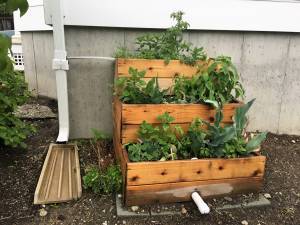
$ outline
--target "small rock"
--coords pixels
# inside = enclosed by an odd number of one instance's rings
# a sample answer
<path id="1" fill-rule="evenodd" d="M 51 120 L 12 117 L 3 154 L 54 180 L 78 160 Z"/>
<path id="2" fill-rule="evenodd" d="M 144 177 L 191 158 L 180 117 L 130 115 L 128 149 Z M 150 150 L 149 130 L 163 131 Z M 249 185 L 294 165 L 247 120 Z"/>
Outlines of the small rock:
<path id="1" fill-rule="evenodd" d="M 137 206 L 131 206 L 131 210 L 134 212 L 135 212 L 140 208 Z"/>
<path id="2" fill-rule="evenodd" d="M 107 211 L 104 209 L 101 211 L 104 213 Z"/>
<path id="3" fill-rule="evenodd" d="M 291 140 L 292 143 L 296 143 L 296 141 L 295 140 Z"/>
<path id="4" fill-rule="evenodd" d="M 126 221 L 124 220 L 121 222 L 124 224 L 126 224 Z"/>
<path id="5" fill-rule="evenodd" d="M 43 208 L 39 210 L 39 215 L 42 217 L 44 217 L 49 213 Z"/>
<path id="6" fill-rule="evenodd" d="M 44 203 L 42 206 L 41 204 L 42 208 L 46 208 L 45 207 Z"/>
<path id="7" fill-rule="evenodd" d="M 227 196 L 223 198 L 227 201 L 230 201 L 230 203 L 233 199 L 230 197 Z"/>
<path id="8" fill-rule="evenodd" d="M 186 208 L 183 207 L 181 210 L 182 215 L 183 214 L 186 214 L 187 212 Z"/>
<path id="9" fill-rule="evenodd" d="M 122 194 L 118 194 L 118 198 L 122 198 Z"/>
<path id="10" fill-rule="evenodd" d="M 248 222 L 245 220 L 244 219 L 241 223 L 241 224 L 246 225 L 248 225 Z"/>
<path id="11" fill-rule="evenodd" d="M 271 199 L 271 195 L 269 193 L 265 193 L 264 196 L 265 198 L 270 199 Z"/>
<path id="12" fill-rule="evenodd" d="M 103 225 L 107 225 L 107 221 L 105 221 L 101 224 Z"/>

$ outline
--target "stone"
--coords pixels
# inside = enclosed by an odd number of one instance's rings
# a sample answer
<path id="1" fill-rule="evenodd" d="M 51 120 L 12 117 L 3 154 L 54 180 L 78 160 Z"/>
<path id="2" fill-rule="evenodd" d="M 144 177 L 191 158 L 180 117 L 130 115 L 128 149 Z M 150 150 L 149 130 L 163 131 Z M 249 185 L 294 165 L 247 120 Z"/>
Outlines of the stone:
<path id="1" fill-rule="evenodd" d="M 182 215 L 183 214 L 186 214 L 187 212 L 186 208 L 183 207 L 181 210 Z"/>
<path id="2" fill-rule="evenodd" d="M 44 217 L 49 213 L 43 208 L 39 210 L 39 215 L 42 217 Z"/>
<path id="3" fill-rule="evenodd" d="M 271 195 L 269 193 L 265 193 L 264 196 L 265 198 L 270 199 L 271 199 Z"/>
<path id="4" fill-rule="evenodd" d="M 107 221 L 105 221 L 101 224 L 103 225 L 107 225 L 108 224 Z"/>
<path id="5" fill-rule="evenodd" d="M 131 210 L 134 212 L 135 212 L 140 208 L 137 206 L 131 206 Z"/>
<path id="6" fill-rule="evenodd" d="M 241 224 L 246 225 L 248 225 L 248 222 L 245 220 L 244 219 L 241 223 Z"/>
<path id="7" fill-rule="evenodd" d="M 296 141 L 295 140 L 291 140 L 292 143 L 296 143 Z"/>
<path id="8" fill-rule="evenodd" d="M 230 201 L 230 203 L 233 199 L 230 197 L 225 196 L 224 198 L 226 201 Z"/>

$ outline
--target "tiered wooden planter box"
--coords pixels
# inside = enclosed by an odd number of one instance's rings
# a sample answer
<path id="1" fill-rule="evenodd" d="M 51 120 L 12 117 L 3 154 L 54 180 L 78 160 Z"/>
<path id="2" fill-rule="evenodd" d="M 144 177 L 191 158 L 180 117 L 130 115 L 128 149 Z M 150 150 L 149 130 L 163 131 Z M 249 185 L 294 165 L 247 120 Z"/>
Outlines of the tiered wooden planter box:
<path id="1" fill-rule="evenodd" d="M 215 110 L 211 107 L 207 105 L 195 104 L 123 104 L 116 97 L 113 102 L 114 134 L 114 144 L 116 156 L 121 165 L 123 177 L 124 204 L 129 205 L 142 205 L 144 204 L 189 201 L 192 192 L 197 191 L 204 197 L 212 197 L 231 194 L 250 192 L 259 190 L 262 185 L 265 165 L 265 156 L 253 156 L 245 158 L 225 159 L 210 159 L 145 162 L 130 162 L 127 153 L 121 145 L 136 140 L 136 133 L 140 125 L 144 120 L 153 124 L 158 123 L 156 117 L 165 112 L 169 112 L 171 116 L 175 118 L 173 124 L 180 124 L 185 131 L 193 119 L 197 117 L 212 122 L 214 121 Z M 131 67 L 146 71 L 145 79 L 157 76 L 162 87 L 168 87 L 172 82 L 173 77 L 178 74 L 183 74 L 186 76 L 191 76 L 195 74 L 197 69 L 183 64 L 175 60 L 166 65 L 163 60 L 119 59 L 116 61 L 116 77 L 123 76 L 128 76 L 128 69 Z M 223 123 L 231 123 L 234 112 L 240 103 L 225 104 L 223 111 L 224 115 Z"/>

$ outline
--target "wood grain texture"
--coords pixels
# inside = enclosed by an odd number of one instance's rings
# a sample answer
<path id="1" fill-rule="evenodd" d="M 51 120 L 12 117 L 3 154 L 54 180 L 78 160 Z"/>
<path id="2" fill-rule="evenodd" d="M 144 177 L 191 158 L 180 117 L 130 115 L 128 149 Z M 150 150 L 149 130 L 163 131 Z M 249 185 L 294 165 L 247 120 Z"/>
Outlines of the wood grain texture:
<path id="1" fill-rule="evenodd" d="M 121 138 L 122 144 L 127 144 L 125 143 L 133 142 L 137 141 L 138 135 L 137 133 L 140 126 L 140 125 L 123 124 L 122 127 Z M 181 124 L 171 124 L 171 127 L 173 127 L 177 125 L 181 126 L 184 132 L 186 132 L 188 129 L 190 125 L 190 123 L 183 123 Z M 224 126 L 229 124 L 231 123 L 221 123 L 221 126 Z M 203 124 L 203 129 L 205 129 L 208 127 L 204 125 Z M 152 124 L 153 126 L 157 126 L 159 124 Z"/>
<path id="2" fill-rule="evenodd" d="M 240 193 L 255 192 L 261 188 L 263 180 L 262 177 L 250 177 L 248 178 L 239 178 L 231 179 L 211 180 L 202 181 L 186 182 L 170 183 L 160 184 L 144 185 L 134 186 L 127 186 L 126 193 L 126 199 L 125 204 L 128 206 L 137 205 L 141 205 L 159 203 L 182 202 L 191 200 L 191 194 L 195 191 L 199 192 L 203 198 L 208 198 L 222 196 L 226 195 L 226 196 Z"/>
<path id="3" fill-rule="evenodd" d="M 140 71 L 145 70 L 146 72 L 145 77 L 147 78 L 151 77 L 168 78 L 172 78 L 177 75 L 182 75 L 190 77 L 196 74 L 198 70 L 197 66 L 190 66 L 182 63 L 178 60 L 172 60 L 167 64 L 165 64 L 165 61 L 160 59 L 155 59 L 151 60 L 147 59 L 117 59 L 116 64 L 116 76 L 123 77 L 129 76 L 128 71 L 130 67 L 138 69 Z M 197 65 L 202 65 L 205 63 L 199 60 Z"/>
<path id="4" fill-rule="evenodd" d="M 172 123 L 188 123 L 192 122 L 195 118 L 199 118 L 210 122 L 214 121 L 215 112 L 216 112 L 214 108 L 208 105 L 200 104 L 122 104 L 122 124 L 140 124 L 144 121 L 147 121 L 149 123 L 159 123 L 157 116 L 167 112 L 175 119 Z M 228 104 L 225 104 L 223 110 L 224 117 L 222 122 L 227 123 L 232 122 L 232 117 L 234 114 L 236 108 L 241 106 L 241 103 L 232 103 Z"/>
<path id="5" fill-rule="evenodd" d="M 122 171 L 123 174 L 127 173 L 126 172 L 126 164 L 122 155 L 123 155 L 122 150 L 122 146 L 120 142 L 121 140 L 121 131 L 122 123 L 121 125 L 122 109 L 122 105 L 118 98 L 116 97 L 114 97 L 112 105 L 113 107 L 113 131 L 114 129 L 113 136 L 113 140 L 114 150 L 116 157 L 116 158 L 120 164 Z"/>
<path id="6" fill-rule="evenodd" d="M 155 184 L 164 183 L 181 182 L 207 180 L 213 180 L 233 178 L 254 177 L 262 177 L 264 174 L 265 156 L 252 156 L 252 157 L 228 159 L 210 159 L 188 160 L 181 160 L 158 162 L 149 162 L 127 163 L 127 186 L 136 185 Z"/>
<path id="7" fill-rule="evenodd" d="M 78 153 L 78 149 L 76 145 L 72 144 L 50 144 L 48 151 L 37 186 L 35 191 L 34 198 L 34 204 L 45 204 L 52 203 L 63 202 L 79 198 L 82 194 L 81 183 L 80 169 Z"/>

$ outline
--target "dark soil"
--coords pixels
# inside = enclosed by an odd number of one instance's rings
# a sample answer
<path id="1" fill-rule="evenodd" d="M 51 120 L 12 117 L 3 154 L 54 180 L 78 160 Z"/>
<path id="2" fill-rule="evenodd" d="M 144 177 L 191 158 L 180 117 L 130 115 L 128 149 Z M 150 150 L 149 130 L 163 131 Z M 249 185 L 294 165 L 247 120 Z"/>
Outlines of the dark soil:
<path id="1" fill-rule="evenodd" d="M 114 197 L 110 195 L 106 196 L 95 195 L 90 190 L 83 190 L 83 195 L 79 200 L 67 203 L 47 205 L 44 209 L 49 213 L 44 217 L 39 216 L 39 211 L 43 206 L 33 206 L 33 197 L 35 189 L 47 151 L 49 144 L 55 141 L 58 130 L 58 123 L 56 119 L 30 120 L 38 128 L 38 132 L 27 140 L 28 150 L 1 148 L 0 157 L 0 225 L 25 224 L 108 224 L 137 224 L 141 225 L 148 224 L 162 224 L 166 225 L 179 224 L 200 224 L 209 225 L 222 224 L 226 225 L 239 224 L 245 220 L 250 225 L 283 225 L 300 225 L 300 136 L 294 136 L 270 134 L 262 147 L 263 154 L 267 156 L 267 162 L 264 187 L 261 193 L 270 193 L 272 205 L 264 208 L 238 209 L 223 211 L 216 210 L 215 207 L 227 202 L 223 199 L 212 199 L 208 203 L 212 205 L 212 212 L 207 216 L 200 215 L 192 203 L 160 205 L 152 206 L 152 210 L 165 210 L 181 212 L 183 207 L 187 210 L 186 214 L 169 216 L 154 216 L 123 218 L 117 218 Z M 81 167 L 83 176 L 85 167 L 91 164 L 97 164 L 97 157 L 91 146 L 89 141 L 78 140 Z M 54 101 L 43 98 L 35 101 L 42 105 L 49 105 L 56 113 L 56 105 Z M 252 198 L 248 196 L 233 197 L 233 202 L 242 199 Z M 148 210 L 149 206 L 142 209 Z"/>

